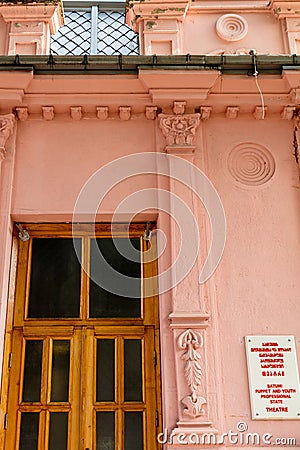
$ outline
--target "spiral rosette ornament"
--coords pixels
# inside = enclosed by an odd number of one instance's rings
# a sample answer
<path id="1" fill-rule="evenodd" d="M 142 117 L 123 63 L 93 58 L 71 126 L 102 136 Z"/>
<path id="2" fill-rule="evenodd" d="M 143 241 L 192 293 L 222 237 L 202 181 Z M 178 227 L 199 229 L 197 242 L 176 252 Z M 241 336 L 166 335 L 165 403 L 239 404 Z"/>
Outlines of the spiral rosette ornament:
<path id="1" fill-rule="evenodd" d="M 259 186 L 268 182 L 273 176 L 275 172 L 275 160 L 269 151 L 265 148 L 259 145 L 250 143 L 246 143 L 237 146 L 230 152 L 227 163 L 229 172 L 235 181 L 240 185 L 253 186 Z"/>
<path id="2" fill-rule="evenodd" d="M 247 35 L 248 31 L 248 25 L 246 21 L 242 16 L 235 14 L 226 14 L 221 16 L 216 23 L 216 32 L 220 38 L 226 41 L 232 42 L 241 40 Z"/>

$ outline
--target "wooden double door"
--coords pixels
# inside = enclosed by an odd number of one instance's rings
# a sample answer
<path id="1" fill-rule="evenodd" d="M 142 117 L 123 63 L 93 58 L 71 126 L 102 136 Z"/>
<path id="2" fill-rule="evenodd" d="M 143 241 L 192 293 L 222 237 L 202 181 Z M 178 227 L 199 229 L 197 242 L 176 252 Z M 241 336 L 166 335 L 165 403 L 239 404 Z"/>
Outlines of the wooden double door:
<path id="1" fill-rule="evenodd" d="M 151 249 L 142 237 L 144 225 L 136 225 L 130 232 L 130 240 L 121 225 L 115 236 L 110 235 L 108 225 L 97 226 L 96 235 L 92 235 L 86 225 L 74 236 L 69 225 L 24 225 L 30 235 L 30 241 L 22 242 L 16 236 L 16 261 L 14 301 L 11 305 L 8 319 L 5 358 L 8 367 L 4 372 L 4 393 L 2 403 L 5 413 L 4 450 L 151 450 L 156 448 L 160 413 L 158 331 L 158 309 L 155 285 L 156 264 L 154 244 Z M 124 290 L 107 288 L 119 283 L 118 272 L 129 280 Z M 132 247 L 135 257 L 129 260 L 121 249 L 126 240 Z M 116 271 L 109 274 L 102 266 L 107 263 Z M 106 277 L 112 277 L 108 284 L 101 282 L 101 273 Z M 99 249 L 106 262 L 98 260 L 96 253 Z"/>

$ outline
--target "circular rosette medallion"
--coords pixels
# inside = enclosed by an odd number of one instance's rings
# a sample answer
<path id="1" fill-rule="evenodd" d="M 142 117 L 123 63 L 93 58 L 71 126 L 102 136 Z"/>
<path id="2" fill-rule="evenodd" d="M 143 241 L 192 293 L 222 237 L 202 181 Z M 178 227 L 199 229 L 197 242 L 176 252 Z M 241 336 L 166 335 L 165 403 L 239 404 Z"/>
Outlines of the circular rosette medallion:
<path id="1" fill-rule="evenodd" d="M 250 143 L 245 143 L 237 146 L 229 153 L 227 162 L 228 170 L 235 181 L 246 186 L 259 186 L 268 182 L 274 174 L 275 170 L 275 162 L 273 157 L 267 149 L 259 145 Z"/>
<path id="2" fill-rule="evenodd" d="M 216 32 L 220 38 L 226 41 L 238 41 L 242 39 L 247 35 L 248 29 L 248 25 L 246 21 L 242 16 L 235 14 L 225 14 L 219 18 L 216 24 Z"/>

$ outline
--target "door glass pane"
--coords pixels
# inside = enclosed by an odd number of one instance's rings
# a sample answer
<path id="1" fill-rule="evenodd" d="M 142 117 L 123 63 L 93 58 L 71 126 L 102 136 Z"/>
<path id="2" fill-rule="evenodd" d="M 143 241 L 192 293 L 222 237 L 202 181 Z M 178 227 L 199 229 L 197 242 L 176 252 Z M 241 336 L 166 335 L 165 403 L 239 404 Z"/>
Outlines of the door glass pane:
<path id="1" fill-rule="evenodd" d="M 124 342 L 124 356 L 125 364 L 124 371 L 125 369 L 124 378 L 124 395 L 125 401 L 142 401 L 142 365 L 141 344 L 141 340 L 137 339 L 126 339 Z"/>
<path id="2" fill-rule="evenodd" d="M 124 433 L 124 450 L 143 450 L 143 412 L 125 412 L 124 425 L 125 428 Z"/>
<path id="3" fill-rule="evenodd" d="M 69 376 L 70 354 L 70 340 L 54 340 L 53 343 L 52 366 L 52 372 L 51 395 L 51 402 L 64 402 L 68 401 L 69 385 Z"/>
<path id="4" fill-rule="evenodd" d="M 68 432 L 68 412 L 58 412 L 56 413 L 50 413 L 50 421 L 49 444 L 49 450 L 67 450 Z"/>
<path id="5" fill-rule="evenodd" d="M 91 239 L 91 271 L 90 292 L 90 317 L 97 317 L 101 318 L 110 317 L 120 318 L 129 317 L 141 317 L 141 301 L 140 297 L 141 287 L 141 265 L 140 261 L 132 261 L 121 254 L 114 244 L 113 239 Z M 122 253 L 128 254 L 129 243 L 127 239 L 116 239 L 118 247 Z M 140 250 L 140 239 L 131 239 L 130 241 L 134 249 L 131 249 L 132 255 L 128 256 L 137 259 L 136 249 Z M 125 275 L 120 282 L 119 274 Z"/>
<path id="6" fill-rule="evenodd" d="M 39 413 L 21 413 L 21 422 L 20 439 L 19 450 L 38 450 L 38 442 L 39 420 Z"/>
<path id="7" fill-rule="evenodd" d="M 42 340 L 26 340 L 25 353 L 24 375 L 23 384 L 23 402 L 40 402 L 41 381 L 42 365 L 43 341 Z"/>
<path id="8" fill-rule="evenodd" d="M 96 401 L 114 401 L 115 397 L 114 393 L 115 389 L 115 343 L 114 339 L 97 339 L 97 376 Z"/>
<path id="9" fill-rule="evenodd" d="M 66 239 L 44 238 L 42 239 L 33 239 L 32 246 L 32 251 L 31 274 L 29 299 L 28 314 L 28 318 L 66 318 L 79 317 L 80 305 L 80 286 L 81 266 L 74 249 L 73 244 L 73 239 Z M 76 246 L 80 251 L 80 239 L 76 239 Z"/>
<path id="10" fill-rule="evenodd" d="M 115 450 L 115 416 L 114 412 L 96 412 L 96 450 Z"/>

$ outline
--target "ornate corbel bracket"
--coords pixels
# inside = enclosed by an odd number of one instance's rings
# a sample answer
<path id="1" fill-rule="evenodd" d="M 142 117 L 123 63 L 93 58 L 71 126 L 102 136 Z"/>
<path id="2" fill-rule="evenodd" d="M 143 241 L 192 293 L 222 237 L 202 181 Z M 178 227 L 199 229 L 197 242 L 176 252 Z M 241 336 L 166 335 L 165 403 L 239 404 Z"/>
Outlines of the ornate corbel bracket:
<path id="1" fill-rule="evenodd" d="M 15 118 L 14 114 L 9 114 L 5 115 L 0 115 L 0 158 L 2 161 L 5 157 L 6 153 L 6 143 L 9 137 L 12 135 L 15 123 Z"/>
<path id="2" fill-rule="evenodd" d="M 195 148 L 194 143 L 197 129 L 200 123 L 200 116 L 199 112 L 194 114 L 173 114 L 175 115 L 159 114 L 158 119 L 159 125 L 166 140 L 165 152 L 193 152 Z"/>

